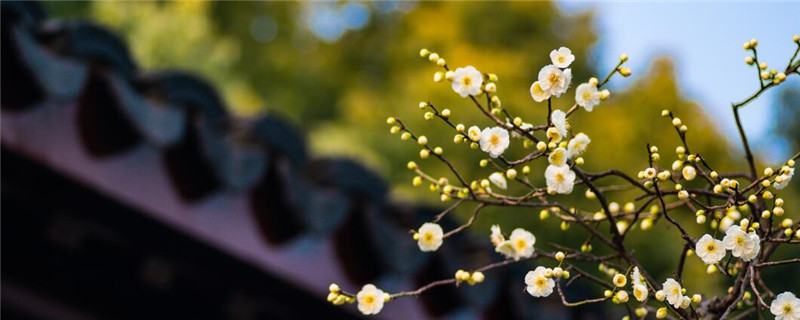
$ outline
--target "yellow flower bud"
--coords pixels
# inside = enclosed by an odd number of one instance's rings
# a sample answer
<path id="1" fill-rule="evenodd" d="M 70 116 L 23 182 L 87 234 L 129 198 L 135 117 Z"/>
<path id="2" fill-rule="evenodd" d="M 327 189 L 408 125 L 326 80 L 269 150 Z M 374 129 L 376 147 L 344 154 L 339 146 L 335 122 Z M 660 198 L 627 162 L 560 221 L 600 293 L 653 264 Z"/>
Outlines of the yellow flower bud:
<path id="1" fill-rule="evenodd" d="M 419 155 L 421 159 L 426 159 L 428 158 L 430 154 L 429 150 L 425 149 L 421 149 Z"/>
<path id="2" fill-rule="evenodd" d="M 517 177 L 517 173 L 515 169 L 508 169 L 506 173 L 506 176 L 510 179 L 515 179 Z"/>
<path id="3" fill-rule="evenodd" d="M 433 81 L 436 83 L 442 82 L 444 79 L 444 74 L 441 72 L 438 72 L 434 73 Z"/>
<path id="4" fill-rule="evenodd" d="M 486 84 L 484 90 L 488 93 L 492 94 L 496 92 L 497 90 L 496 84 L 495 84 L 491 82 Z"/>
<path id="5" fill-rule="evenodd" d="M 546 210 L 541 210 L 539 216 L 541 220 L 544 220 L 548 218 L 549 216 L 549 211 L 545 209 Z"/>
<path id="6" fill-rule="evenodd" d="M 473 283 L 482 283 L 485 278 L 484 274 L 482 273 L 483 272 L 477 271 L 472 274 L 471 279 Z"/>
<path id="7" fill-rule="evenodd" d="M 704 224 L 706 221 L 706 217 L 705 215 L 701 215 L 696 217 L 696 223 L 699 224 Z"/>
<path id="8" fill-rule="evenodd" d="M 665 318 L 667 316 L 668 310 L 666 307 L 662 307 L 658 309 L 657 308 L 656 317 L 656 318 L 661 319 Z"/>
<path id="9" fill-rule="evenodd" d="M 537 150 L 541 152 L 545 151 L 547 148 L 547 144 L 545 142 L 541 141 L 540 140 L 537 144 Z"/>
<path id="10" fill-rule="evenodd" d="M 428 56 L 429 54 L 430 56 L 430 51 L 428 49 L 422 48 L 424 49 L 421 49 L 419 53 L 420 57 L 424 57 L 423 58 Z"/>

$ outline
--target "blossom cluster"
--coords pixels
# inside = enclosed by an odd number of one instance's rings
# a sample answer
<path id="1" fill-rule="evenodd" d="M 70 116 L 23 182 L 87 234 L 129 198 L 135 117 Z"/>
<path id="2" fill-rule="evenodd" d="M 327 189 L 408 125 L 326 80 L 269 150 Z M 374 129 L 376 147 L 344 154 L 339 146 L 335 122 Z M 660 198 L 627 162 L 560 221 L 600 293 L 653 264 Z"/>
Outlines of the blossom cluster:
<path id="1" fill-rule="evenodd" d="M 744 315 L 766 309 L 779 319 L 800 320 L 800 300 L 791 291 L 775 295 L 765 284 L 756 282 L 764 268 L 780 264 L 799 263 L 800 259 L 769 261 L 770 256 L 778 244 L 800 244 L 800 223 L 789 218 L 778 221 L 784 214 L 784 199 L 777 196 L 792 180 L 799 153 L 775 169 L 767 166 L 759 175 L 737 112 L 764 91 L 785 81 L 787 75 L 800 74 L 800 39 L 794 38 L 797 48 L 784 72 L 771 71 L 759 72 L 760 90 L 741 102 L 732 105 L 748 161 L 748 173 L 718 173 L 702 152 L 691 152 L 687 137 L 690 128 L 670 110 L 662 110 L 661 115 L 668 118 L 681 143 L 674 148 L 676 159 L 668 166 L 658 165 L 662 158 L 657 146 L 647 144 L 647 166 L 632 177 L 621 170 L 592 173 L 582 169 L 592 139 L 570 125 L 570 117 L 581 110 L 591 112 L 611 95 L 604 87 L 614 75 L 630 76 L 633 71 L 623 66 L 629 57 L 623 54 L 611 72 L 601 80 L 593 77 L 577 85 L 572 96 L 568 96 L 573 80 L 571 65 L 577 60 L 569 48 L 561 47 L 550 52 L 550 62 L 531 77 L 530 92 L 533 108 L 547 108 L 547 117 L 540 126 L 527 121 L 503 107 L 498 91 L 498 76 L 469 65 L 451 70 L 446 60 L 437 53 L 422 48 L 419 55 L 443 70 L 434 73 L 434 83 L 450 83 L 450 89 L 476 107 L 490 121 L 488 125 L 458 123 L 450 109 L 437 107 L 429 101 L 419 102 L 425 120 L 438 119 L 454 130 L 453 143 L 467 146 L 485 155 L 478 166 L 495 168 L 485 176 L 467 180 L 447 158 L 441 146 L 432 146 L 426 136 L 416 134 L 397 117 L 389 117 L 386 122 L 402 141 L 413 141 L 420 147 L 419 159 L 433 158 L 447 165 L 452 177 L 433 177 L 414 161 L 409 161 L 408 168 L 414 172 L 413 186 L 426 184 L 443 202 L 458 200 L 455 204 L 410 233 L 422 252 L 436 253 L 449 237 L 470 227 L 483 208 L 494 206 L 515 206 L 540 208 L 539 217 L 545 219 L 552 215 L 561 220 L 561 230 L 577 224 L 591 235 L 578 249 L 554 244 L 559 251 L 551 252 L 535 246 L 537 239 L 531 231 L 519 227 L 505 234 L 499 225 L 490 226 L 489 242 L 504 260 L 468 271 L 458 269 L 452 278 L 437 281 L 413 291 L 388 294 L 369 283 L 356 294 L 344 293 L 332 284 L 328 300 L 335 304 L 356 303 L 363 314 L 376 314 L 389 301 L 399 297 L 420 295 L 436 285 L 477 285 L 484 281 L 486 272 L 509 264 L 544 259 L 555 260 L 554 267 L 540 263 L 522 278 L 527 294 L 540 299 L 557 293 L 565 307 L 607 301 L 624 306 L 641 318 L 654 311 L 656 319 L 671 316 L 683 319 L 725 318 L 734 312 Z M 635 225 L 644 233 L 661 221 L 677 229 L 684 244 L 678 268 L 673 277 L 658 282 L 649 274 L 624 241 Z M 697 294 L 688 295 L 681 277 L 686 259 L 694 254 L 707 265 L 707 272 L 734 279 L 726 295 L 710 298 Z M 571 273 L 607 288 L 600 297 L 569 303 L 561 288 L 571 284 Z M 438 222 L 456 207 L 476 203 L 472 216 L 466 223 L 446 232 Z M 600 210 L 587 210 L 571 207 L 549 199 L 572 193 L 582 187 L 585 197 L 600 203 Z M 711 230 L 698 238 L 689 233 L 675 213 L 681 207 L 695 212 L 695 222 Z M 608 191 L 633 188 L 642 194 L 635 199 L 623 204 L 608 200 Z M 744 61 L 766 71 L 767 65 L 757 60 L 757 41 L 751 39 L 743 46 L 754 53 Z M 513 139 L 522 140 L 522 149 L 534 149 L 522 159 L 510 159 L 505 151 L 517 145 Z M 576 267 L 575 262 L 595 262 L 603 276 L 599 277 Z M 562 97 L 570 98 L 573 106 L 566 110 L 553 109 L 552 100 Z M 593 253 L 593 243 L 608 247 L 615 254 L 602 256 Z M 599 185 L 609 176 L 623 178 L 625 185 Z M 547 161 L 545 170 L 534 173 L 529 164 L 536 160 Z M 523 195 L 508 194 L 512 183 L 527 190 Z M 545 185 L 536 186 L 536 176 L 541 177 Z M 600 225 L 608 222 L 608 232 L 602 232 Z M 699 188 L 696 180 L 702 181 L 707 187 Z M 717 240 L 719 231 L 725 234 Z"/>

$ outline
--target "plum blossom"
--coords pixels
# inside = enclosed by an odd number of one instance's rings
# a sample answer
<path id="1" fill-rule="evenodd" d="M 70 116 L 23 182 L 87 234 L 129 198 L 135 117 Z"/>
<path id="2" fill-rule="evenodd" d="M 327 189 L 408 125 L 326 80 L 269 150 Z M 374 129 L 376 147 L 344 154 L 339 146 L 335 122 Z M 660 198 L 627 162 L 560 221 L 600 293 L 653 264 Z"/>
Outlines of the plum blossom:
<path id="1" fill-rule="evenodd" d="M 505 190 L 507 187 L 507 182 L 503 173 L 497 172 L 490 174 L 489 179 L 490 181 L 499 188 Z"/>
<path id="2" fill-rule="evenodd" d="M 528 258 L 532 256 L 535 250 L 534 246 L 536 239 L 534 235 L 528 231 L 518 227 L 517 229 L 513 230 L 508 240 L 502 242 L 496 245 L 496 252 L 503 254 L 507 258 L 511 259 L 512 258 L 516 261 L 522 258 Z"/>
<path id="3" fill-rule="evenodd" d="M 481 73 L 477 69 L 472 66 L 468 66 L 463 68 L 457 68 L 453 74 L 452 89 L 462 97 L 473 96 L 477 95 L 481 93 L 481 86 L 483 83 L 483 78 Z"/>
<path id="4" fill-rule="evenodd" d="M 722 241 L 714 239 L 711 235 L 706 234 L 698 240 L 696 244 L 695 251 L 697 255 L 701 260 L 707 264 L 714 264 L 720 261 L 724 257 L 726 253 L 725 248 Z"/>
<path id="5" fill-rule="evenodd" d="M 561 47 L 558 49 L 550 52 L 550 57 L 553 64 L 557 67 L 562 68 L 567 68 L 575 60 L 575 56 L 572 54 L 570 49 L 565 47 Z"/>
<path id="6" fill-rule="evenodd" d="M 538 75 L 538 81 L 542 90 L 547 92 L 552 96 L 558 97 L 562 94 L 566 92 L 570 84 L 572 76 L 571 69 L 562 70 L 552 65 L 547 65 L 541 69 Z"/>
<path id="7" fill-rule="evenodd" d="M 586 111 L 591 112 L 595 106 L 599 105 L 601 98 L 601 94 L 597 89 L 596 85 L 589 83 L 582 83 L 577 87 L 576 92 L 575 99 L 577 104 L 585 109 Z"/>
<path id="8" fill-rule="evenodd" d="M 576 175 L 567 165 L 558 166 L 554 165 L 549 165 L 545 171 L 545 175 L 547 187 L 553 190 L 554 192 L 562 194 L 568 194 L 572 192 Z"/>
<path id="9" fill-rule="evenodd" d="M 481 150 L 488 153 L 492 158 L 496 158 L 502 154 L 510 144 L 508 131 L 500 127 L 494 127 L 492 128 L 484 128 L 480 135 L 480 146 Z"/>
<path id="10" fill-rule="evenodd" d="M 358 303 L 358 309 L 365 315 L 371 315 L 378 314 L 382 310 L 387 294 L 372 284 L 368 284 L 363 286 L 356 296 Z"/>
<path id="11" fill-rule="evenodd" d="M 430 252 L 435 251 L 442 245 L 443 241 L 443 231 L 440 225 L 433 223 L 424 223 L 418 230 L 419 237 L 418 241 L 418 245 L 421 251 L 426 252 Z"/>
<path id="12" fill-rule="evenodd" d="M 534 270 L 527 273 L 525 277 L 526 289 L 529 294 L 535 297 L 546 297 L 550 295 L 553 291 L 553 287 L 555 286 L 555 281 L 545 276 L 546 272 L 546 268 L 539 266 Z"/>
<path id="13" fill-rule="evenodd" d="M 587 135 L 583 133 L 579 133 L 569 141 L 568 146 L 568 154 L 570 158 L 573 158 L 580 155 L 584 153 L 589 143 L 591 143 L 591 139 Z"/>
<path id="14" fill-rule="evenodd" d="M 553 125 L 559 132 L 562 137 L 566 137 L 569 126 L 567 122 L 566 115 L 567 114 L 560 110 L 554 110 L 551 115 L 551 121 Z"/>
<path id="15" fill-rule="evenodd" d="M 669 277 L 662 285 L 663 289 L 662 290 L 668 303 L 672 305 L 676 308 L 680 308 L 683 301 L 683 296 L 681 284 Z"/>
<path id="16" fill-rule="evenodd" d="M 793 293 L 787 291 L 777 295 L 777 297 L 772 302 L 770 306 L 770 312 L 774 315 L 776 320 L 800 320 L 800 299 L 796 297 Z"/>

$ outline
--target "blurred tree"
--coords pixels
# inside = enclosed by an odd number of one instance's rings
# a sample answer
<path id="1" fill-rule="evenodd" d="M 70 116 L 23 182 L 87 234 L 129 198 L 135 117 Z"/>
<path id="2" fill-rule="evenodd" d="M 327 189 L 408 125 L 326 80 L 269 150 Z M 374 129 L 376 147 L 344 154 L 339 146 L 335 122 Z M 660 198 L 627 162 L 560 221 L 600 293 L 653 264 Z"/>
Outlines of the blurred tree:
<path id="1" fill-rule="evenodd" d="M 390 115 L 398 116 L 417 133 L 427 135 L 470 180 L 487 177 L 493 170 L 476 165 L 486 154 L 452 143 L 453 130 L 439 122 L 423 120 L 417 104 L 425 99 L 438 107 L 452 109 L 452 122 L 484 127 L 491 125 L 468 101 L 454 94 L 447 83 L 435 84 L 432 80 L 436 67 L 416 54 L 423 47 L 439 52 L 452 68 L 473 65 L 480 71 L 499 75 L 498 90 L 505 108 L 529 122 L 544 123 L 547 105 L 532 101 L 528 89 L 542 66 L 550 63 L 548 52 L 562 46 L 570 47 L 577 58 L 573 65 L 573 88 L 592 76 L 603 77 L 608 70 L 596 70 L 590 50 L 598 38 L 592 11 L 565 16 L 553 2 L 334 2 L 92 2 L 89 9 L 50 2 L 51 12 L 72 15 L 88 14 L 120 31 L 126 37 L 136 59 L 147 68 L 178 67 L 198 72 L 219 87 L 232 109 L 243 117 L 269 111 L 285 115 L 309 134 L 312 151 L 319 155 L 340 155 L 359 159 L 392 180 L 396 197 L 428 202 L 438 201 L 438 197 L 426 192 L 427 188 L 411 188 L 411 175 L 404 164 L 418 152 L 416 145 L 389 134 L 383 120 Z M 676 157 L 673 150 L 681 143 L 669 121 L 659 116 L 662 109 L 670 109 L 689 126 L 688 139 L 693 152 L 704 154 L 719 171 L 743 167 L 743 156 L 730 154 L 731 143 L 719 133 L 713 122 L 731 114 L 708 115 L 678 89 L 671 60 L 656 60 L 648 70 L 633 70 L 639 77 L 623 92 L 615 92 L 591 113 L 580 110 L 569 119 L 573 128 L 592 137 L 584 168 L 594 172 L 617 167 L 632 175 L 647 166 L 645 142 L 661 147 L 661 167 L 668 167 Z M 473 230 L 488 235 L 488 225 L 498 222 L 506 230 L 519 226 L 531 229 L 543 241 L 536 246 L 548 247 L 547 238 L 568 238 L 575 247 L 583 241 L 574 230 L 560 231 L 556 221 L 538 221 L 538 210 L 485 210 Z M 678 252 L 681 245 L 674 229 L 661 227 L 645 234 L 635 229 L 630 236 L 639 240 L 635 250 L 660 279 L 677 264 L 678 256 L 663 256 L 662 252 Z M 778 127 L 796 151 L 798 147 L 798 91 L 785 90 L 782 110 L 791 115 L 778 118 Z M 696 258 L 687 263 L 687 276 L 695 276 L 689 291 L 720 292 L 716 277 L 705 277 L 703 264 Z M 447 168 L 433 160 L 418 161 L 428 171 L 450 178 Z M 597 204 L 583 198 L 580 188 L 564 202 L 584 207 Z M 544 163 L 533 164 L 531 178 L 536 185 L 544 185 Z M 573 104 L 574 88 L 555 102 L 554 108 L 565 110 Z M 694 214 L 687 212 L 679 218 L 695 228 L 692 233 L 710 232 L 693 224 Z M 514 146 L 506 155 L 513 159 L 524 156 L 528 151 Z M 615 200 L 628 199 L 623 190 Z M 631 83 L 629 79 L 615 78 L 615 82 Z"/>

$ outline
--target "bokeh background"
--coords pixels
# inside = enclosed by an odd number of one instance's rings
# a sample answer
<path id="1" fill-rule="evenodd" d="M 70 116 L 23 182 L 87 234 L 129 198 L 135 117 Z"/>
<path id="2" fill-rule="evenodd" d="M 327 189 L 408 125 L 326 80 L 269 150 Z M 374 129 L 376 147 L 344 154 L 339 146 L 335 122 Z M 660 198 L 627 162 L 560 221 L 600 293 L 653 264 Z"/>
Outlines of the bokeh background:
<path id="1" fill-rule="evenodd" d="M 661 147 L 665 166 L 675 159 L 671 151 L 680 142 L 669 123 L 659 116 L 662 109 L 672 109 L 690 128 L 688 139 L 692 149 L 705 155 L 718 170 L 740 170 L 745 164 L 729 105 L 755 91 L 758 85 L 752 67 L 745 65 L 741 43 L 754 37 L 759 39 L 759 58 L 778 68 L 784 66 L 794 47 L 790 37 L 800 31 L 800 3 L 678 3 L 428 2 L 406 1 L 358 2 L 121 2 L 44 2 L 43 6 L 51 17 L 64 20 L 87 19 L 118 33 L 128 45 L 132 57 L 145 69 L 176 68 L 198 74 L 216 87 L 232 115 L 243 120 L 278 114 L 306 135 L 310 154 L 319 157 L 343 157 L 355 160 L 389 181 L 391 199 L 434 207 L 445 207 L 426 187 L 413 189 L 406 161 L 416 160 L 433 175 L 447 176 L 447 168 L 433 160 L 418 161 L 416 147 L 387 132 L 386 116 L 398 116 L 416 132 L 426 134 L 434 144 L 443 146 L 448 156 L 469 180 L 487 176 L 493 171 L 476 165 L 484 154 L 453 144 L 451 130 L 441 123 L 425 121 L 416 106 L 422 99 L 452 110 L 454 122 L 483 126 L 490 124 L 445 84 L 432 83 L 435 66 L 417 56 L 421 47 L 437 51 L 453 66 L 471 65 L 500 77 L 498 84 L 504 107 L 526 119 L 545 119 L 546 108 L 532 101 L 527 89 L 542 66 L 549 63 L 548 52 L 561 46 L 570 47 L 577 58 L 573 64 L 574 84 L 607 74 L 620 53 L 629 53 L 634 76 L 611 80 L 612 97 L 590 113 L 579 112 L 569 120 L 573 128 L 593 138 L 585 159 L 588 172 L 617 168 L 633 175 L 646 166 L 645 142 Z M 788 81 L 744 109 L 743 118 L 761 166 L 780 163 L 800 149 L 800 80 L 791 76 Z M 485 240 L 490 224 L 500 224 L 506 231 L 521 226 L 535 233 L 543 249 L 553 242 L 578 248 L 585 237 L 577 227 L 562 232 L 556 219 L 540 220 L 537 211 L 516 209 L 488 210 L 483 213 L 470 231 Z M 637 256 L 658 280 L 673 274 L 682 246 L 677 231 L 662 224 L 646 232 L 634 231 L 630 240 Z M 723 293 L 728 285 L 720 275 L 707 276 L 701 260 L 689 258 L 684 282 L 689 291 L 713 295 Z M 800 272 L 790 267 L 778 267 L 765 279 L 779 292 L 791 289 L 788 283 L 800 283 Z M 797 218 L 800 189 L 794 182 L 782 194 L 789 217 Z M 676 212 L 694 236 L 711 231 L 705 226 L 696 226 L 692 212 Z M 596 210 L 597 204 L 583 198 L 581 189 L 563 200 L 571 205 Z M 532 182 L 542 186 L 545 163 L 532 164 Z M 554 108 L 566 109 L 572 105 L 572 89 L 566 97 L 555 101 Z M 510 158 L 518 158 L 527 153 L 519 143 L 508 151 Z M 622 204 L 634 194 L 620 191 L 610 198 Z M 781 249 L 775 257 L 799 256 L 800 252 Z M 448 317 L 472 318 L 478 316 L 468 310 Z M 466 208 L 455 213 L 462 220 L 472 212 Z M 585 288 L 587 297 L 601 292 Z M 326 292 L 315 292 L 321 300 Z"/>

